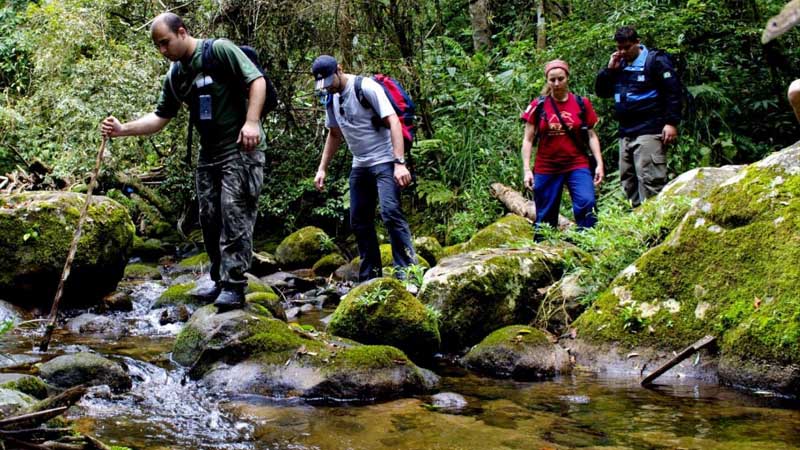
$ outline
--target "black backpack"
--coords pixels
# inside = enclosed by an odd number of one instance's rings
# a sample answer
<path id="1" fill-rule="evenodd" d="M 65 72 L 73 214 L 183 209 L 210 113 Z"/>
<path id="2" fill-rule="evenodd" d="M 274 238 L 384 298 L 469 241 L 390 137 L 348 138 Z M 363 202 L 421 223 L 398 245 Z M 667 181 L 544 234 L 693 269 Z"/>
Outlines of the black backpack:
<path id="1" fill-rule="evenodd" d="M 270 112 L 276 109 L 278 104 L 278 99 L 277 92 L 273 84 L 267 75 L 262 65 L 254 48 L 250 46 L 244 45 L 239 47 L 242 51 L 255 66 L 263 76 L 266 83 L 266 94 L 264 104 L 261 111 L 261 117 L 263 118 Z M 213 45 L 216 39 L 204 39 L 202 46 L 201 63 L 203 73 L 214 78 L 223 76 L 218 69 L 218 62 L 213 52 Z M 193 123 L 195 122 L 194 111 L 190 104 L 190 117 L 187 134 L 187 148 L 186 161 L 187 165 L 191 165 L 193 129 Z M 168 75 L 168 83 L 172 92 L 175 97 L 180 99 L 186 103 L 189 103 L 178 95 L 174 88 L 172 77 L 181 67 L 180 62 L 176 62 L 172 66 Z M 249 88 L 246 83 L 242 82 L 242 89 L 243 95 L 247 95 Z M 193 94 L 197 93 L 197 89 L 190 89 Z"/>
<path id="2" fill-rule="evenodd" d="M 655 79 L 654 68 L 654 64 L 653 63 L 657 57 L 667 60 L 677 75 L 677 66 L 674 57 L 667 51 L 655 48 L 648 48 L 648 54 L 645 60 L 644 69 L 647 77 L 651 80 Z M 680 78 L 679 76 L 678 79 L 681 90 L 681 103 L 682 114 L 685 118 L 694 114 L 695 108 L 694 98 Z"/>
<path id="3" fill-rule="evenodd" d="M 566 130 L 567 134 L 573 141 L 578 148 L 586 153 L 588 157 L 590 165 L 590 171 L 594 174 L 597 163 L 592 152 L 589 148 L 589 128 L 586 124 L 586 107 L 583 97 L 573 93 L 580 110 L 579 117 L 581 121 L 580 136 L 583 143 L 579 143 L 575 138 L 573 134 Z M 544 104 L 548 97 L 546 96 L 539 96 L 537 100 L 537 104 L 532 115 L 535 119 L 534 126 L 537 127 L 537 132 L 534 138 L 533 147 L 537 145 L 541 135 L 538 131 L 539 124 L 544 114 Z"/>

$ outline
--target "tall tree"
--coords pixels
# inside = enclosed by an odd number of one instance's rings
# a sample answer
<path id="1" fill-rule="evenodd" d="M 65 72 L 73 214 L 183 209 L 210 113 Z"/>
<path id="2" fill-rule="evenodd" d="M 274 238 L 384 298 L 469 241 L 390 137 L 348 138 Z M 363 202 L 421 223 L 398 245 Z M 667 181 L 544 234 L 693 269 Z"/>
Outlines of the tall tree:
<path id="1" fill-rule="evenodd" d="M 490 11 L 489 0 L 470 0 L 469 5 L 469 9 L 471 21 L 474 51 L 479 51 L 491 48 L 492 44 L 491 39 L 491 30 L 489 22 Z"/>

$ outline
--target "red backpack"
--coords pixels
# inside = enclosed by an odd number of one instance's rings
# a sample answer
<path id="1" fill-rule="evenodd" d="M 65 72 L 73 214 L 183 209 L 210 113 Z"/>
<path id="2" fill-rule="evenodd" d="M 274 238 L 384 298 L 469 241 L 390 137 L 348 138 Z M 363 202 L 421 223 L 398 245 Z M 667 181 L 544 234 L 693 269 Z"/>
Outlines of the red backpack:
<path id="1" fill-rule="evenodd" d="M 405 147 L 405 151 L 409 154 L 413 144 L 415 136 L 415 127 L 414 123 L 415 113 L 415 105 L 407 91 L 402 86 L 398 81 L 391 77 L 383 74 L 375 74 L 371 78 L 381 86 L 386 94 L 401 123 Z M 363 80 L 363 76 L 357 76 L 355 82 L 355 87 L 356 98 L 363 107 L 371 109 L 375 113 L 372 121 L 375 128 L 386 127 L 383 121 L 379 116 L 376 109 L 363 94 L 362 84 Z"/>

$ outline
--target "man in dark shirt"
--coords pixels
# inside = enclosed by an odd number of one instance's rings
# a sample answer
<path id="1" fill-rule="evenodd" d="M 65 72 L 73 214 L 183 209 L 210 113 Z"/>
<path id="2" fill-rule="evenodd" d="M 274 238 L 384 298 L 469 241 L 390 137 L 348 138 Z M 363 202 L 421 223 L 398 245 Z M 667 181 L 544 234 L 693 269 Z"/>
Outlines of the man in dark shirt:
<path id="1" fill-rule="evenodd" d="M 666 147 L 677 141 L 678 133 L 677 128 L 681 118 L 681 86 L 670 57 L 666 53 L 649 49 L 641 44 L 637 32 L 632 27 L 620 27 L 614 37 L 618 50 L 612 54 L 607 66 L 598 73 L 595 86 L 596 94 L 604 98 L 613 97 L 615 104 L 615 117 L 618 121 L 620 142 L 619 164 L 621 183 L 626 196 L 635 208 L 645 199 L 657 195 L 667 182 Z"/>
<path id="2" fill-rule="evenodd" d="M 211 49 L 217 62 L 214 74 L 203 73 L 202 49 L 204 41 L 191 36 L 181 18 L 171 13 L 164 13 L 155 18 L 151 26 L 151 37 L 163 56 L 179 66 L 167 74 L 155 112 L 124 124 L 111 115 L 101 123 L 101 133 L 108 137 L 147 135 L 160 131 L 178 112 L 183 102 L 190 107 L 192 121 L 200 136 L 201 147 L 196 174 L 197 191 L 204 242 L 211 264 L 210 274 L 215 285 L 195 291 L 196 296 L 212 301 L 221 309 L 240 307 L 244 304 L 244 292 L 247 284 L 244 274 L 249 268 L 252 254 L 252 236 L 257 210 L 257 200 L 262 186 L 265 140 L 259 119 L 266 94 L 266 83 L 260 71 L 235 44 L 223 39 L 215 40 Z"/>

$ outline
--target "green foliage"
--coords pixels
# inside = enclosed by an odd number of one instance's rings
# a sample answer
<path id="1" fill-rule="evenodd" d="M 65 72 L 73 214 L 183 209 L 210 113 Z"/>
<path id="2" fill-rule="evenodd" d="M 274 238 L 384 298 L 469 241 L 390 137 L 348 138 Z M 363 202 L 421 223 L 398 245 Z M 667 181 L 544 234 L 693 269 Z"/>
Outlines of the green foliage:
<path id="1" fill-rule="evenodd" d="M 359 297 L 356 301 L 359 305 L 370 306 L 379 304 L 383 304 L 389 297 L 392 293 L 391 288 L 385 286 L 381 286 L 376 289 L 369 290 Z"/>

